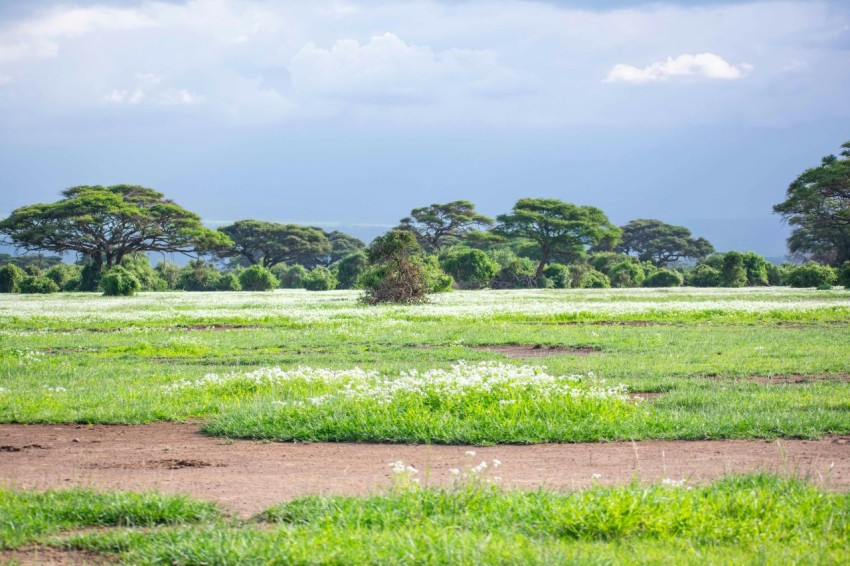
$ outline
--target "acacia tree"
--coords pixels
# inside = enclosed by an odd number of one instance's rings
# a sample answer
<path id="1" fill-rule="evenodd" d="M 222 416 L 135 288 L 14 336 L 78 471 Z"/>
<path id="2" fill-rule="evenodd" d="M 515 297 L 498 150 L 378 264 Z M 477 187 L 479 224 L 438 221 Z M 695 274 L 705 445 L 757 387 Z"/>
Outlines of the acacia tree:
<path id="1" fill-rule="evenodd" d="M 686 227 L 667 224 L 659 220 L 651 219 L 639 219 L 631 221 L 621 228 L 622 232 L 622 241 L 615 247 L 618 252 L 637 256 L 642 261 L 649 261 L 659 267 L 665 267 L 670 263 L 683 258 L 702 259 L 715 251 L 710 242 L 703 238 L 693 238 L 690 231 Z"/>
<path id="2" fill-rule="evenodd" d="M 282 263 L 290 263 L 309 255 L 313 256 L 331 253 L 331 245 L 323 230 L 313 227 L 291 224 L 282 224 L 248 219 L 238 221 L 231 225 L 219 228 L 220 232 L 228 236 L 233 242 L 232 247 L 218 252 L 220 257 L 244 258 L 253 265 L 259 264 L 266 268 Z"/>
<path id="3" fill-rule="evenodd" d="M 306 267 L 311 269 L 317 266 L 322 266 L 328 268 L 334 263 L 349 255 L 364 251 L 366 247 L 363 241 L 348 234 L 338 231 L 333 231 L 329 232 L 325 231 L 324 233 L 330 244 L 329 250 L 324 250 L 318 253 L 314 251 L 296 258 L 296 262 Z"/>
<path id="4" fill-rule="evenodd" d="M 791 183 L 786 192 L 786 200 L 772 209 L 794 228 L 788 240 L 789 249 L 792 253 L 838 266 L 850 259 L 850 141 L 842 145 L 841 157 L 830 155 L 823 158 L 820 166 L 806 170 Z"/>
<path id="5" fill-rule="evenodd" d="M 493 220 L 474 211 L 474 203 L 464 200 L 459 200 L 444 204 L 433 204 L 427 207 L 412 209 L 410 216 L 402 219 L 398 228 L 414 233 L 420 245 L 428 252 L 436 252 L 448 245 L 455 243 L 476 227 L 483 228 L 492 226 Z"/>
<path id="6" fill-rule="evenodd" d="M 535 277 L 540 278 L 546 265 L 552 260 L 557 259 L 565 263 L 570 263 L 583 256 L 588 247 L 604 242 L 609 246 L 614 246 L 620 237 L 620 230 L 610 222 L 606 215 L 600 209 L 590 206 L 580 206 L 555 199 L 522 198 L 518 200 L 510 214 L 498 215 L 496 232 L 511 238 L 521 238 L 534 243 L 539 260 Z"/>
<path id="7" fill-rule="evenodd" d="M 77 186 L 61 192 L 64 198 L 55 203 L 30 205 L 17 209 L 7 218 L 0 222 L 0 232 L 6 235 L 5 242 L 28 251 L 75 252 L 89 261 L 95 274 L 120 264 L 125 257 L 136 252 L 191 253 L 205 253 L 225 248 L 232 242 L 223 234 L 204 227 L 199 216 L 184 209 L 155 190 L 135 185 L 116 185 L 112 186 Z"/>

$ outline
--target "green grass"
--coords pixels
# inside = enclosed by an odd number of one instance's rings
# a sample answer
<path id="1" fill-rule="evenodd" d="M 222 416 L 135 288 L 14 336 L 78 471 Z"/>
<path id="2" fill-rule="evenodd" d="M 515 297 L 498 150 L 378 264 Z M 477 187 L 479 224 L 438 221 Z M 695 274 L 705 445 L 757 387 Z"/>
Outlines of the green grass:
<path id="1" fill-rule="evenodd" d="M 45 297 L 0 296 L 0 422 L 142 423 L 163 420 L 209 419 L 208 433 L 267 439 L 472 443 L 572 441 L 650 438 L 807 438 L 850 433 L 850 384 L 840 378 L 850 373 L 850 292 L 776 289 L 677 290 L 522 291 L 449 293 L 422 307 L 366 307 L 356 303 L 356 293 L 166 293 L 119 299 L 80 294 Z M 661 392 L 665 395 L 642 405 L 624 402 L 574 403 L 565 398 L 542 399 L 530 389 L 509 408 L 493 395 L 472 395 L 461 403 L 451 399 L 397 399 L 389 412 L 385 406 L 336 399 L 317 407 L 286 410 L 274 402 L 308 401 L 311 397 L 335 393 L 335 385 L 209 387 L 174 395 L 163 394 L 164 388 L 182 380 L 200 380 L 208 373 L 237 376 L 263 367 L 366 368 L 391 378 L 409 370 L 445 369 L 460 361 L 500 360 L 513 365 L 542 365 L 551 376 L 593 373 L 632 392 Z M 520 362 L 469 345 L 537 344 L 597 350 L 588 356 L 565 354 Z M 827 380 L 803 384 L 763 384 L 744 381 L 749 376 L 804 375 Z"/>
<path id="2" fill-rule="evenodd" d="M 527 291 L 450 293 L 425 306 L 368 308 L 356 302 L 357 293 L 162 293 L 124 299 L 75 294 L 47 297 L 0 296 L 0 422 L 138 423 L 203 417 L 207 433 L 264 439 L 494 444 L 626 439 L 811 438 L 850 431 L 850 292 L 782 289 Z M 823 491 L 800 480 L 749 474 L 690 489 L 663 485 L 589 489 L 572 493 L 504 491 L 475 481 L 440 490 L 420 489 L 404 481 L 391 493 L 363 498 L 309 497 L 277 506 L 249 522 L 226 517 L 209 504 L 159 494 L 101 493 L 79 490 L 36 493 L 0 489 L 0 549 L 42 544 L 91 550 L 133 564 L 492 563 L 841 564 L 850 552 L 850 497 Z M 524 375 L 523 366 L 534 365 L 550 376 L 582 375 L 578 381 L 562 380 L 549 389 L 543 383 L 498 381 L 455 388 L 423 377 L 460 363 L 500 362 L 499 375 Z M 592 355 L 557 354 L 533 360 L 514 360 L 470 345 L 536 344 L 595 350 Z M 300 366 L 337 370 L 332 379 L 308 379 L 291 371 Z M 757 383 L 748 377 L 807 376 L 808 383 Z M 639 404 L 622 393 L 663 393 Z M 403 388 L 402 371 L 418 375 Z M 377 373 L 357 378 L 356 367 Z M 286 379 L 251 379 L 268 373 Z"/>
<path id="3" fill-rule="evenodd" d="M 39 539 L 43 535 L 63 530 L 107 526 L 130 527 L 145 527 L 159 525 L 171 525 L 207 521 L 219 515 L 214 504 L 194 501 L 182 496 L 170 496 L 151 492 L 143 493 L 120 492 L 102 493 L 79 489 L 38 492 L 19 491 L 0 489 L 0 549 L 16 548 Z"/>
<path id="4" fill-rule="evenodd" d="M 596 487 L 576 492 L 506 491 L 479 481 L 465 481 L 441 490 L 401 487 L 383 495 L 364 497 L 307 497 L 274 507 L 250 522 L 216 519 L 193 527 L 175 526 L 152 529 L 110 529 L 52 538 L 50 544 L 120 556 L 128 564 L 397 564 L 579 563 L 583 564 L 632 563 L 841 564 L 850 550 L 850 496 L 822 491 L 801 480 L 762 475 L 730 476 L 711 485 L 690 488 L 661 485 L 610 488 Z"/>

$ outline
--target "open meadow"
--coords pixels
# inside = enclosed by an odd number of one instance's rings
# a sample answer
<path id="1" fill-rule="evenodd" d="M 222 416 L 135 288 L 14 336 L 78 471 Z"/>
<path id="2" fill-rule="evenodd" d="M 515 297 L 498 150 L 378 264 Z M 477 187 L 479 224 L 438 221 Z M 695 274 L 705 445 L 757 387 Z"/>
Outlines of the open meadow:
<path id="1" fill-rule="evenodd" d="M 117 558 L 130 563 L 226 564 L 335 562 L 544 563 L 671 562 L 842 563 L 850 546 L 850 291 L 776 288 L 716 289 L 652 289 L 469 291 L 432 295 L 426 305 L 365 307 L 355 291 L 245 293 L 145 293 L 125 299 L 78 293 L 44 296 L 0 295 L 0 486 L 0 559 L 26 562 L 59 555 L 85 562 Z M 181 478 L 203 473 L 204 489 L 182 489 Z M 312 481 L 288 492 L 275 484 L 275 474 L 294 484 L 307 475 Z M 266 465 L 261 480 L 240 484 L 254 463 Z M 228 472 L 245 493 L 218 497 L 227 492 Z M 687 466 L 714 459 L 716 471 Z"/>

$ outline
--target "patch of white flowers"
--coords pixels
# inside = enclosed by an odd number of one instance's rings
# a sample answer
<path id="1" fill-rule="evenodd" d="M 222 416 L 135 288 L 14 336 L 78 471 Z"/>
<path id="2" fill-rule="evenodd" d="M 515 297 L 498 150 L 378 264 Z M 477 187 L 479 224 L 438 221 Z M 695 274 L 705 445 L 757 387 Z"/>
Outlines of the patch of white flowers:
<path id="1" fill-rule="evenodd" d="M 432 369 L 421 373 L 414 369 L 403 372 L 397 377 L 390 377 L 357 368 L 346 370 L 335 370 L 301 367 L 291 370 L 283 370 L 279 367 L 265 368 L 242 374 L 237 373 L 222 375 L 212 373 L 196 380 L 183 380 L 162 387 L 168 392 L 243 384 L 278 387 L 318 384 L 332 388 L 333 392 L 307 397 L 298 401 L 284 400 L 275 402 L 280 407 L 295 407 L 307 404 L 317 406 L 333 400 L 347 400 L 388 405 L 403 397 L 461 398 L 471 395 L 492 394 L 500 396 L 499 405 L 512 406 L 523 392 L 533 392 L 536 397 L 562 397 L 627 401 L 628 397 L 626 385 L 609 386 L 589 372 L 587 376 L 576 375 L 552 376 L 537 366 L 517 366 L 496 362 L 465 363 L 460 362 L 447 369 Z"/>
<path id="2" fill-rule="evenodd" d="M 279 290 L 267 293 L 221 292 L 213 293 L 190 293 L 180 292 L 142 293 L 130 305 L 125 299 L 102 297 L 91 294 L 67 294 L 32 297 L 13 294 L 0 294 L 0 319 L 49 319 L 95 323 L 103 321 L 136 321 L 247 320 L 274 317 L 301 322 L 343 323 L 357 321 L 379 321 L 383 324 L 407 326 L 410 317 L 463 319 L 470 318 L 478 319 L 508 314 L 552 316 L 586 313 L 620 316 L 654 313 L 716 311 L 733 312 L 807 311 L 837 307 L 847 308 L 846 293 L 829 294 L 783 288 L 706 289 L 684 288 L 670 289 L 637 289 L 501 290 L 463 291 L 433 295 L 424 305 L 368 307 L 358 303 L 359 291 L 330 291 L 315 293 L 298 290 Z M 343 327 L 340 334 L 350 332 Z"/>
<path id="3" fill-rule="evenodd" d="M 62 393 L 67 392 L 67 389 L 62 386 L 55 386 L 43 385 L 43 389 L 49 392 L 56 393 Z"/>
<path id="4" fill-rule="evenodd" d="M 10 393 L 10 390 L 6 388 L 0 387 L 0 394 Z"/>
<path id="5" fill-rule="evenodd" d="M 25 366 L 39 363 L 45 360 L 44 359 L 45 353 L 35 350 L 24 349 L 26 350 L 12 350 L 10 354 L 18 360 L 18 365 Z"/>
<path id="6" fill-rule="evenodd" d="M 690 490 L 693 488 L 686 485 L 687 479 L 684 478 L 677 480 L 670 478 L 663 478 L 661 481 L 661 485 L 667 487 L 685 489 Z"/>

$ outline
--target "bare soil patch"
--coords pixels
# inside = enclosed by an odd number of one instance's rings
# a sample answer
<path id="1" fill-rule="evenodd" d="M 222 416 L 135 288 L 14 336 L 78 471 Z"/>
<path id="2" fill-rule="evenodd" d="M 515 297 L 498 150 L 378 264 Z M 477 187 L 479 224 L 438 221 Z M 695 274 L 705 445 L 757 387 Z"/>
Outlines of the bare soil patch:
<path id="1" fill-rule="evenodd" d="M 14 563 L 26 566 L 44 565 L 65 566 L 106 564 L 115 563 L 114 559 L 90 552 L 78 550 L 74 550 L 32 545 L 23 547 L 12 551 L 0 551 L 0 563 Z"/>
<path id="2" fill-rule="evenodd" d="M 169 493 L 182 493 L 220 503 L 224 508 L 247 517 L 280 502 L 311 494 L 360 495 L 382 491 L 391 485 L 389 463 L 400 459 L 420 470 L 423 484 L 440 485 L 453 481 L 450 469 L 497 458 L 504 463 L 497 471 L 505 487 L 533 489 L 542 487 L 559 490 L 575 489 L 598 483 L 617 486 L 631 482 L 635 475 L 643 481 L 687 478 L 691 483 L 707 482 L 729 472 L 766 471 L 807 476 L 829 489 L 850 490 L 850 437 L 831 437 L 820 440 L 740 441 L 655 441 L 489 447 L 323 443 L 270 443 L 209 437 L 198 433 L 199 423 L 160 423 L 136 426 L 76 425 L 0 425 L 0 445 L 18 446 L 37 444 L 52 447 L 48 450 L 25 450 L 0 454 L 0 485 L 30 489 L 45 489 L 78 486 L 106 490 L 157 490 Z M 197 462 L 211 465 L 176 465 L 180 462 Z M 473 459 L 464 455 L 467 449 L 477 452 Z M 132 466 L 141 462 L 153 462 L 157 465 Z"/>
<path id="3" fill-rule="evenodd" d="M 736 381 L 745 381 L 763 384 L 774 385 L 801 384 L 829 381 L 844 382 L 850 382 L 850 374 L 818 375 L 812 375 L 793 374 L 789 375 L 759 376 L 751 376 L 736 378 L 727 378 Z M 727 379 L 722 376 L 711 374 L 706 377 L 718 379 Z"/>
<path id="4" fill-rule="evenodd" d="M 251 324 L 195 324 L 193 325 L 175 325 L 174 328 L 189 331 L 223 331 L 255 328 L 259 328 L 259 325 Z"/>
<path id="5" fill-rule="evenodd" d="M 553 345 L 547 345 L 536 344 L 532 345 L 482 345 L 468 346 L 469 348 L 477 350 L 482 350 L 505 355 L 512 358 L 521 359 L 537 358 L 556 355 L 568 355 L 585 356 L 595 354 L 599 354 L 601 350 L 590 347 L 565 347 Z"/>

